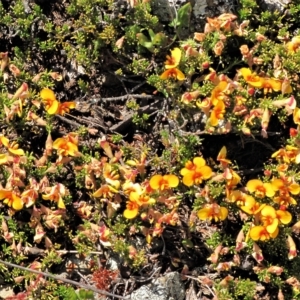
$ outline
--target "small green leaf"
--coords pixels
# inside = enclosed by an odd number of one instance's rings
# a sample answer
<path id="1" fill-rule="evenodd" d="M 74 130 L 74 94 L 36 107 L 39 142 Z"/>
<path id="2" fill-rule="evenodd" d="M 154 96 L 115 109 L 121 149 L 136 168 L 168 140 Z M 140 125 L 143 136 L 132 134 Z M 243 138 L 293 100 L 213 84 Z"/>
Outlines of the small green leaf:
<path id="1" fill-rule="evenodd" d="M 166 43 L 167 39 L 164 33 L 160 32 L 161 33 L 157 33 L 152 40 L 152 44 L 155 46 L 164 46 Z"/>
<path id="2" fill-rule="evenodd" d="M 155 51 L 154 50 L 154 47 L 151 41 L 142 33 L 138 33 L 137 35 L 136 33 L 136 36 L 138 40 L 139 44 L 146 48 L 151 52 Z"/>
<path id="3" fill-rule="evenodd" d="M 184 27 L 189 27 L 192 8 L 191 3 L 188 3 L 184 5 L 178 10 L 177 17 L 171 22 L 170 26 L 172 26 L 176 28 L 179 33 L 183 30 Z"/>
<path id="4" fill-rule="evenodd" d="M 148 30 L 149 34 L 149 35 L 151 39 L 152 42 L 155 36 L 155 34 L 153 30 L 151 29 Z"/>

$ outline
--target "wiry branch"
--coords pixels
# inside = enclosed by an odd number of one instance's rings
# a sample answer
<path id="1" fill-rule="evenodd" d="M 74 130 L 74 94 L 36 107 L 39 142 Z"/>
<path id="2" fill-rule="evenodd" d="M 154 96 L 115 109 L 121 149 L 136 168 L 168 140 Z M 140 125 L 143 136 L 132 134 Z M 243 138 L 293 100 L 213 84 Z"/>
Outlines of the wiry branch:
<path id="1" fill-rule="evenodd" d="M 125 297 L 117 295 L 101 290 L 98 289 L 92 286 L 67 279 L 56 276 L 49 273 L 35 270 L 25 267 L 4 261 L 0 259 L 0 263 L 4 264 L 4 265 L 16 268 L 33 273 L 54 279 L 58 281 L 62 281 L 66 283 L 80 287 L 94 292 L 100 294 L 107 296 L 114 297 L 120 299 L 130 299 L 130 296 Z"/>

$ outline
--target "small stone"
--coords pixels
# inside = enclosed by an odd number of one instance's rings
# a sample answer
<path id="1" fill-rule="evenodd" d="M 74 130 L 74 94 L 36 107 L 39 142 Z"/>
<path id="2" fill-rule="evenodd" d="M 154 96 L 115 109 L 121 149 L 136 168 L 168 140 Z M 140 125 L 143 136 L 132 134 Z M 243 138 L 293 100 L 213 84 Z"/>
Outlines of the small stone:
<path id="1" fill-rule="evenodd" d="M 155 280 L 151 283 L 140 288 L 132 293 L 130 300 L 141 300 L 139 299 L 148 300 L 185 300 L 185 290 L 184 285 L 180 278 L 180 274 L 177 272 L 171 272 Z"/>

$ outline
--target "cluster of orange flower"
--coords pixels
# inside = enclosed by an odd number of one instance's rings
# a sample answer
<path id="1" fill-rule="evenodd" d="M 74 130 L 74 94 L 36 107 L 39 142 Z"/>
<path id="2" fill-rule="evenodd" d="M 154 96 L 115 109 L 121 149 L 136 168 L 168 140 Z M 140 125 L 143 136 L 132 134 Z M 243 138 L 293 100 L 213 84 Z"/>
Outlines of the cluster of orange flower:
<path id="1" fill-rule="evenodd" d="M 30 96 L 29 88 L 27 83 L 22 83 L 18 90 L 16 91 L 14 95 L 9 94 L 8 97 L 12 102 L 9 108 L 4 104 L 4 109 L 6 116 L 8 122 L 12 120 L 16 114 L 21 117 L 23 112 L 23 108 L 26 104 L 26 101 Z M 75 107 L 75 102 L 64 102 L 62 103 L 57 100 L 53 91 L 47 88 L 45 88 L 41 91 L 40 95 L 46 111 L 49 115 L 58 114 L 63 115 L 68 112 Z M 8 52 L 0 52 L 0 71 L 3 72 L 3 79 L 5 83 L 8 80 L 11 73 L 15 77 L 19 77 L 21 73 L 20 69 L 13 64 L 11 64 L 9 59 Z M 46 125 L 46 122 L 41 118 L 35 115 L 30 109 L 27 116 L 27 120 L 32 120 L 36 122 L 40 125 Z M 56 72 L 51 72 L 47 75 L 58 81 L 62 80 L 62 76 Z M 42 73 L 38 73 L 31 81 L 36 82 L 41 78 Z M 31 103 L 39 108 L 41 104 L 40 101 L 34 100 Z M 10 72 L 7 72 L 7 66 Z"/>
<path id="2" fill-rule="evenodd" d="M 290 223 L 292 219 L 292 214 L 286 210 L 291 205 L 295 205 L 296 201 L 292 196 L 300 194 L 300 185 L 295 182 L 294 178 L 285 176 L 282 173 L 279 179 L 274 177 L 270 182 L 263 182 L 258 179 L 253 179 L 248 181 L 246 187 L 236 188 L 242 179 L 239 176 L 234 170 L 229 167 L 231 161 L 226 158 L 227 149 L 223 146 L 217 158 L 224 173 L 214 175 L 210 167 L 206 166 L 205 162 L 203 158 L 197 157 L 192 162 L 188 161 L 185 167 L 180 171 L 183 176 L 183 183 L 188 186 L 202 183 L 203 180 L 211 178 L 212 182 L 216 181 L 218 182 L 225 181 L 226 199 L 226 203 L 234 203 L 240 208 L 242 218 L 249 219 L 242 213 L 246 213 L 250 216 L 251 224 L 251 228 L 247 235 L 243 240 L 251 239 L 255 241 L 259 240 L 264 241 L 277 237 L 280 224 L 286 225 Z M 206 199 L 207 203 L 197 213 L 199 219 L 203 220 L 224 221 L 228 215 L 228 209 L 219 205 L 210 194 L 209 188 L 206 184 L 198 195 Z M 289 256 L 291 258 L 296 255 L 295 246 L 291 237 L 288 237 L 288 244 L 291 250 Z M 269 198 L 280 208 L 276 210 L 273 206 L 258 202 L 256 199 L 265 199 Z M 298 231 L 299 224 L 293 226 L 293 228 Z"/>
<path id="3" fill-rule="evenodd" d="M 261 122 L 262 136 L 267 137 L 267 129 L 272 112 L 279 108 L 285 108 L 287 115 L 294 114 L 294 119 L 300 114 L 293 96 L 278 100 L 272 101 L 272 107 L 266 107 L 266 105 L 261 105 L 256 108 L 250 107 L 248 103 L 251 102 L 251 97 L 255 97 L 256 91 L 262 89 L 265 97 L 270 93 L 274 92 L 283 96 L 293 93 L 292 87 L 286 71 L 283 67 L 279 55 L 276 55 L 273 61 L 274 69 L 274 77 L 269 77 L 265 73 L 257 74 L 253 72 L 252 67 L 261 65 L 263 62 L 261 58 L 253 56 L 258 45 L 256 45 L 250 50 L 247 45 L 241 45 L 240 50 L 242 55 L 242 59 L 248 64 L 249 68 L 241 68 L 237 73 L 234 79 L 229 78 L 223 74 L 218 75 L 215 70 L 209 67 L 209 62 L 203 63 L 202 69 L 209 68 L 210 72 L 208 75 L 200 77 L 205 81 L 209 81 L 215 85 L 210 96 L 200 99 L 200 91 L 196 90 L 183 93 L 181 100 L 185 104 L 190 105 L 194 103 L 206 116 L 206 130 L 209 132 L 227 133 L 232 130 L 232 121 L 225 117 L 234 116 L 239 118 L 243 118 L 243 124 L 240 128 L 244 134 L 251 134 L 251 127 L 254 123 L 255 119 Z M 201 44 L 210 32 L 215 31 L 219 33 L 219 40 L 214 47 L 214 51 L 217 56 L 221 55 L 227 35 L 233 34 L 241 36 L 247 34 L 246 28 L 249 22 L 245 21 L 239 26 L 236 21 L 236 16 L 229 14 L 225 14 L 213 19 L 208 18 L 204 33 L 195 33 L 194 39 L 200 43 L 199 50 L 187 44 L 182 45 L 182 49 L 176 48 L 171 51 L 171 56 L 167 56 L 167 60 L 165 64 L 166 71 L 163 72 L 160 77 L 162 79 L 174 78 L 178 80 L 185 80 L 184 74 L 178 69 L 183 53 L 188 60 L 188 56 L 203 56 L 204 52 Z M 300 43 L 300 37 L 295 37 L 289 42 L 285 44 L 287 53 L 294 53 L 298 51 Z M 261 34 L 257 33 L 256 38 L 258 44 L 268 39 Z"/>

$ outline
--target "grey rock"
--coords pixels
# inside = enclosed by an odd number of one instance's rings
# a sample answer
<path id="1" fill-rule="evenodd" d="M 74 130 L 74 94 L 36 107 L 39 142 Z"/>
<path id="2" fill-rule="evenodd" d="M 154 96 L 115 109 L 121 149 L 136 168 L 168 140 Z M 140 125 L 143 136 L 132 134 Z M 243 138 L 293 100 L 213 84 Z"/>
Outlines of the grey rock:
<path id="1" fill-rule="evenodd" d="M 283 13 L 287 6 L 291 1 L 292 0 L 259 0 L 258 3 L 263 10 L 267 10 L 272 11 L 272 12 L 277 11 L 281 13 Z"/>
<path id="2" fill-rule="evenodd" d="M 157 16 L 160 21 L 163 22 L 170 22 L 174 19 L 176 12 L 176 11 L 171 1 L 173 0 L 154 0 L 152 1 L 151 2 L 151 6 L 153 15 Z"/>
<path id="3" fill-rule="evenodd" d="M 137 290 L 132 293 L 130 300 L 142 300 L 140 299 L 147 300 L 181 300 L 185 299 L 185 290 L 184 285 L 180 278 L 180 274 L 177 272 L 173 272 L 165 275 L 155 280 L 150 284 L 143 286 Z"/>

